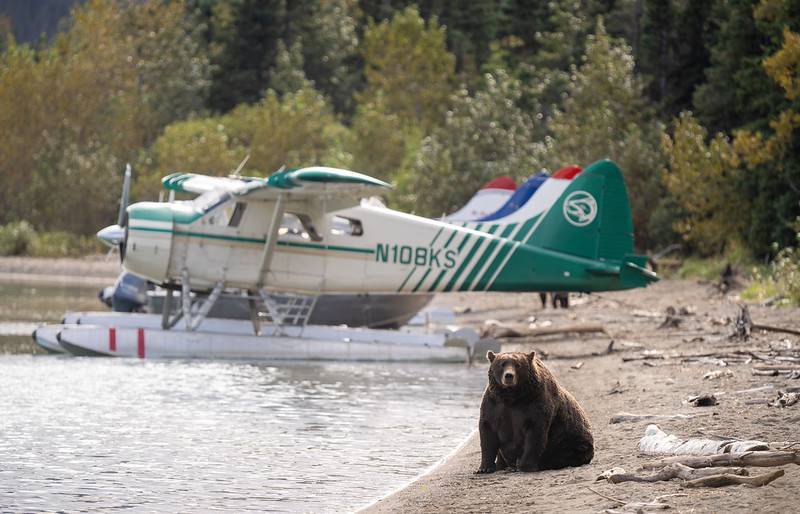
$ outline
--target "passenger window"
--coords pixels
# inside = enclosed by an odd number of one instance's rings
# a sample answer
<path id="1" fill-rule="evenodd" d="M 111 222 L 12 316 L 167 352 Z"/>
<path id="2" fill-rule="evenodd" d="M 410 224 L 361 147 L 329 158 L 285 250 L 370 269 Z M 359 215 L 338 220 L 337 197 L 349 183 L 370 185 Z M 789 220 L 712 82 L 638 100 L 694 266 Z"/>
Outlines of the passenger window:
<path id="1" fill-rule="evenodd" d="M 363 228 L 360 220 L 339 216 L 334 216 L 332 221 L 331 232 L 334 235 L 340 235 L 359 236 L 363 235 Z"/>
<path id="2" fill-rule="evenodd" d="M 318 233 L 313 225 L 309 216 L 304 214 L 296 213 L 285 213 L 278 234 L 282 236 L 286 235 L 299 237 L 303 239 L 319 242 L 323 239 Z"/>

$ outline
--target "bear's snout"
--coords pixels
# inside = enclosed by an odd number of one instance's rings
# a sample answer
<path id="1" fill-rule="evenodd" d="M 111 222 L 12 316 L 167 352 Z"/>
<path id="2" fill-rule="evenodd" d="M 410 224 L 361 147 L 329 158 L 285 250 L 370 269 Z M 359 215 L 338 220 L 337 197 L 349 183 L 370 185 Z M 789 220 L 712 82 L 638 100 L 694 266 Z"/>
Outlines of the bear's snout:
<path id="1" fill-rule="evenodd" d="M 511 386 L 516 385 L 516 370 L 510 365 L 505 367 L 503 371 L 502 380 L 502 384 L 506 386 Z"/>

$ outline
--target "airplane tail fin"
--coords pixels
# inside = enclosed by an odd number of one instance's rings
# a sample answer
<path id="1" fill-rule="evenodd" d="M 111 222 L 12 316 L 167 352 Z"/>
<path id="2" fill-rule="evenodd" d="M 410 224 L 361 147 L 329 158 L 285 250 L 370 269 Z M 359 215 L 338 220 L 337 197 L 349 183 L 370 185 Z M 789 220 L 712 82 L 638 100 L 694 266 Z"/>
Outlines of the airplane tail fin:
<path id="1" fill-rule="evenodd" d="M 529 242 L 538 246 L 559 252 L 595 260 L 624 261 L 627 255 L 633 257 L 633 225 L 626 187 L 620 169 L 611 160 L 602 160 L 594 163 L 577 176 L 547 212 L 539 227 L 535 230 Z M 631 259 L 632 264 L 641 267 L 641 258 Z"/>
<path id="2" fill-rule="evenodd" d="M 586 269 L 591 273 L 599 276 L 608 274 L 618 276 L 623 288 L 640 287 L 658 280 L 657 275 L 646 268 L 647 257 L 633 254 L 633 225 L 626 187 L 620 170 L 616 164 L 609 160 L 602 160 L 594 163 L 577 176 L 545 215 L 540 225 L 534 232 L 529 242 L 539 247 L 596 261 L 596 265 Z"/>

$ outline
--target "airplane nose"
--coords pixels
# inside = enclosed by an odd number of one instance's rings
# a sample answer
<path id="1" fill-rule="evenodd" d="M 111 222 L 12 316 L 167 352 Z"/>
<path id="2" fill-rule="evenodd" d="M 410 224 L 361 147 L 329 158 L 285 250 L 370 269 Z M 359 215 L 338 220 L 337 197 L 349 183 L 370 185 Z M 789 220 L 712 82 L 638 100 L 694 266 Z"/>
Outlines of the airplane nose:
<path id="1" fill-rule="evenodd" d="M 105 244 L 111 247 L 119 246 L 124 241 L 125 235 L 125 229 L 116 224 L 105 227 L 96 233 L 97 237 Z"/>

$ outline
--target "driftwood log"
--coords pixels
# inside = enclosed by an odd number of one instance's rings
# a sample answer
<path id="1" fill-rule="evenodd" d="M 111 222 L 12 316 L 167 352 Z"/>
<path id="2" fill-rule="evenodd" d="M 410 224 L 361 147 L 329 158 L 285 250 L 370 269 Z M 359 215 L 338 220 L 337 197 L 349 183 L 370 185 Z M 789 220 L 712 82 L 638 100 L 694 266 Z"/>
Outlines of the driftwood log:
<path id="1" fill-rule="evenodd" d="M 580 334 L 585 333 L 607 333 L 604 325 L 589 325 L 579 324 L 531 328 L 519 326 L 508 326 L 491 324 L 484 327 L 483 333 L 483 337 L 491 336 L 497 338 L 537 337 L 550 335 L 574 333 Z"/>
<path id="2" fill-rule="evenodd" d="M 684 455 L 669 457 L 653 462 L 644 464 L 643 469 L 660 469 L 674 463 L 680 463 L 693 468 L 703 468 L 723 466 L 748 467 L 763 467 L 780 466 L 788 464 L 800 464 L 800 450 L 787 451 L 775 450 L 768 451 L 757 451 L 738 453 L 730 453 L 706 456 Z"/>
<path id="3" fill-rule="evenodd" d="M 713 415 L 713 412 L 704 412 L 689 414 L 672 414 L 668 415 L 652 414 L 636 414 L 625 412 L 621 412 L 612 416 L 608 424 L 613 424 L 627 422 L 649 422 L 658 421 L 681 420 L 693 419 L 694 418 Z"/>
<path id="4" fill-rule="evenodd" d="M 609 483 L 615 484 L 625 482 L 649 482 L 668 481 L 673 479 L 692 480 L 718 475 L 729 474 L 739 476 L 747 476 L 748 472 L 745 468 L 739 467 L 720 467 L 695 469 L 679 463 L 674 463 L 663 468 L 654 474 L 646 476 L 626 473 L 610 473 L 604 477 Z"/>
<path id="5" fill-rule="evenodd" d="M 745 441 L 730 439 L 719 440 L 694 438 L 686 439 L 680 439 L 663 431 L 656 425 L 651 424 L 646 428 L 644 437 L 639 441 L 638 447 L 641 452 L 651 454 L 690 455 L 713 455 L 727 453 L 739 453 L 751 451 L 762 451 L 770 449 L 769 444 L 761 441 Z"/>
<path id="6" fill-rule="evenodd" d="M 778 371 L 779 373 L 788 372 L 793 370 L 800 369 L 800 363 L 787 363 L 785 364 L 758 364 L 753 366 L 753 370 L 764 371 Z"/>
<path id="7" fill-rule="evenodd" d="M 719 474 L 687 481 L 682 484 L 682 487 L 688 488 L 707 487 L 719 487 L 731 485 L 746 485 L 752 487 L 758 487 L 766 485 L 779 478 L 785 475 L 785 470 L 779 469 L 774 471 L 754 476 L 740 476 L 733 474 Z"/>
<path id="8" fill-rule="evenodd" d="M 676 493 L 658 496 L 650 502 L 628 502 L 611 497 L 601 493 L 590 487 L 587 487 L 590 491 L 607 500 L 617 503 L 621 507 L 603 510 L 603 514 L 620 514 L 634 512 L 638 513 L 656 510 L 666 510 L 671 508 L 670 505 L 664 502 L 664 498 L 679 496 L 686 496 L 686 494 Z"/>
<path id="9" fill-rule="evenodd" d="M 780 333 L 786 333 L 796 335 L 800 335 L 800 330 L 796 329 L 786 328 L 767 325 L 761 324 L 752 324 L 752 329 L 761 330 Z"/>

